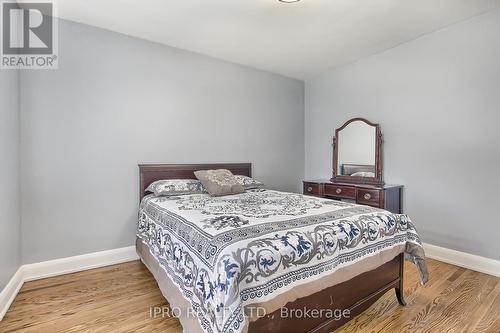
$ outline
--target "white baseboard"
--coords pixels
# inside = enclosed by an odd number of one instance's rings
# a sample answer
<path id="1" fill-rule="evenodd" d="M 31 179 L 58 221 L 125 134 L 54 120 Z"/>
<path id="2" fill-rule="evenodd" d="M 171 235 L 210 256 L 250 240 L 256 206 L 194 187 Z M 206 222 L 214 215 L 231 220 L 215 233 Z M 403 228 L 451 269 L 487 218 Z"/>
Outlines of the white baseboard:
<path id="1" fill-rule="evenodd" d="M 1 321 L 20 290 L 24 282 L 23 279 L 23 267 L 21 266 L 14 275 L 8 283 L 0 293 L 0 321 Z"/>
<path id="2" fill-rule="evenodd" d="M 129 247 L 121 248 L 82 255 L 58 259 L 37 263 L 24 265 L 24 282 L 56 276 L 107 266 L 139 259 L 134 245 Z"/>
<path id="3" fill-rule="evenodd" d="M 500 277 L 500 261 L 467 253 L 454 250 L 433 245 L 424 243 L 424 249 L 427 257 L 451 264 L 498 277 Z"/>
<path id="4" fill-rule="evenodd" d="M 52 260 L 33 264 L 28 264 L 21 266 L 0 294 L 0 322 L 2 319 L 21 288 L 24 282 L 72 273 L 86 270 L 96 268 L 118 264 L 139 259 L 134 245 L 129 247 L 121 248 L 59 259 Z"/>

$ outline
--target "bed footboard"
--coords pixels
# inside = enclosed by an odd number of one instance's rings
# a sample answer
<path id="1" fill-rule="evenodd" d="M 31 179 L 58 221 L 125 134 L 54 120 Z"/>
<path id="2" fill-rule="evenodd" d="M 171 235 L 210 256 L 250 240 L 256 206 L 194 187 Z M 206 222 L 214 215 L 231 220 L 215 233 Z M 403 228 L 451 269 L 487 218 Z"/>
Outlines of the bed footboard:
<path id="1" fill-rule="evenodd" d="M 400 254 L 390 261 L 371 271 L 366 272 L 340 284 L 333 286 L 312 295 L 297 300 L 286 305 L 286 310 L 278 310 L 250 324 L 249 333 L 293 332 L 316 333 L 329 333 L 338 328 L 368 308 L 385 293 L 393 287 L 396 291 L 396 295 L 400 304 L 404 305 L 403 290 L 403 275 L 404 255 Z M 300 316 L 290 316 L 290 314 L 305 314 L 299 311 L 304 309 L 311 309 L 323 310 L 323 317 L 316 318 Z M 331 318 L 332 312 L 340 317 Z M 347 309 L 348 316 L 339 315 L 345 312 Z M 326 309 L 334 310 L 326 313 Z"/>

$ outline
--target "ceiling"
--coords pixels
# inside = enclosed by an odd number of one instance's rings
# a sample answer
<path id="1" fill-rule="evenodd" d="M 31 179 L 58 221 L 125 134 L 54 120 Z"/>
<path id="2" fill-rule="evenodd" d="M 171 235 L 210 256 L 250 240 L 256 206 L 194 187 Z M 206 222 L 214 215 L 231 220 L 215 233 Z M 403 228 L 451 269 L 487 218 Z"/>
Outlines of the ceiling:
<path id="1" fill-rule="evenodd" d="M 382 51 L 425 34 L 500 6 L 500 0 L 305 0 L 295 3 L 282 3 L 274 0 L 59 0 L 58 5 L 59 17 L 192 51 L 300 79 L 310 78 L 328 69 L 355 61 L 359 59 Z"/>

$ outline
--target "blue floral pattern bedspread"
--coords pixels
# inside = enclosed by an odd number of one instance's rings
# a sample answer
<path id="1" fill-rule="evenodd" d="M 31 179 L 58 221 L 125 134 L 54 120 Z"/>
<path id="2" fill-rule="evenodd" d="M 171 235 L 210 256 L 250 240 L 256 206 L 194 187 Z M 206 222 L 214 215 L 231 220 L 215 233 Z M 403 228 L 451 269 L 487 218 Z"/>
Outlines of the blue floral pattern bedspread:
<path id="1" fill-rule="evenodd" d="M 268 190 L 255 190 L 236 195 L 220 197 L 212 197 L 206 194 L 199 194 L 171 197 L 146 196 L 141 203 L 137 236 L 148 246 L 151 253 L 190 303 L 198 318 L 200 325 L 205 332 L 214 333 L 242 332 L 245 323 L 244 306 L 267 301 L 299 284 L 306 283 L 335 272 L 339 268 L 353 263 L 384 250 L 403 245 L 406 249 L 406 255 L 419 267 L 423 283 L 428 280 L 421 240 L 408 216 L 395 214 L 376 208 L 297 194 Z"/>

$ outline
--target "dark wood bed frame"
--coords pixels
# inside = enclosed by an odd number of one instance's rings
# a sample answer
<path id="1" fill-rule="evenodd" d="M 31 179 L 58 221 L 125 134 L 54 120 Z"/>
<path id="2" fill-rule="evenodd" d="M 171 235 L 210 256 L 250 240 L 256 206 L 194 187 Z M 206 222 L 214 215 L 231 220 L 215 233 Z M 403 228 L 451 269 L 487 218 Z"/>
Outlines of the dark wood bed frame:
<path id="1" fill-rule="evenodd" d="M 338 328 L 365 310 L 390 289 L 394 288 L 400 305 L 405 305 L 403 294 L 403 279 L 404 257 L 402 253 L 390 261 L 373 270 L 364 273 L 342 283 L 326 288 L 322 291 L 286 304 L 286 309 L 319 309 L 345 310 L 349 309 L 350 317 L 344 317 L 339 320 L 320 318 L 282 318 L 279 310 L 251 323 L 249 329 L 249 333 L 297 333 L 301 332 L 314 333 L 328 333 Z M 145 190 L 152 182 L 162 179 L 195 179 L 194 171 L 212 169 L 228 169 L 234 174 L 251 176 L 251 163 L 239 163 L 235 164 L 140 164 L 140 199 L 146 194 Z"/>

